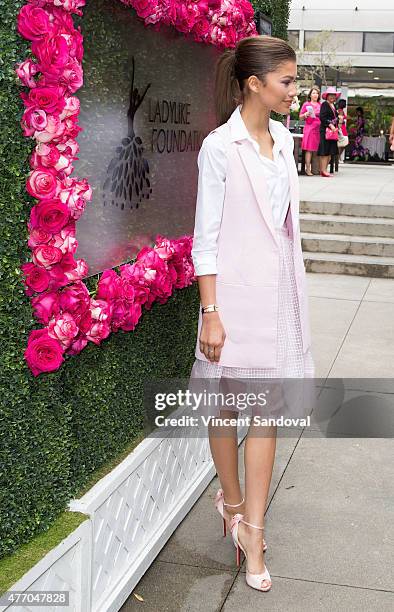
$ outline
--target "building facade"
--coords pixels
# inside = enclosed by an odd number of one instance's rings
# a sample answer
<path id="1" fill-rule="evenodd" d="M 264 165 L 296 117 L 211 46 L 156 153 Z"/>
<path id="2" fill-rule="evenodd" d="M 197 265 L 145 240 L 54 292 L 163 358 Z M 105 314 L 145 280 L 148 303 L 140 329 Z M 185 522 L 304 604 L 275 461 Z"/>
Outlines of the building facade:
<path id="1" fill-rule="evenodd" d="M 329 66 L 324 76 L 327 83 L 347 87 L 350 95 L 382 95 L 394 98 L 394 0 L 332 0 L 328 2 L 320 0 L 293 0 L 291 4 L 289 24 L 289 41 L 297 50 L 299 57 L 298 63 L 302 74 L 302 67 L 325 63 Z"/>

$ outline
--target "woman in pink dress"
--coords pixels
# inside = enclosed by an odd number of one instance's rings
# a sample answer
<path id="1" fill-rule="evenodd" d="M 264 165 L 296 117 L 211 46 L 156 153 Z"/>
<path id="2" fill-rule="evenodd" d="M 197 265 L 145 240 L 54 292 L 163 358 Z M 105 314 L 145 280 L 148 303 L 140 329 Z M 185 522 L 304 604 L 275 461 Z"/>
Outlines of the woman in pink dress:
<path id="1" fill-rule="evenodd" d="M 320 136 L 320 122 L 319 118 L 320 112 L 320 90 L 316 85 L 308 92 L 307 101 L 302 106 L 300 111 L 299 118 L 305 120 L 302 143 L 302 148 L 305 152 L 306 170 L 306 174 L 309 176 L 313 176 L 311 166 L 312 152 L 316 152 L 319 146 Z"/>

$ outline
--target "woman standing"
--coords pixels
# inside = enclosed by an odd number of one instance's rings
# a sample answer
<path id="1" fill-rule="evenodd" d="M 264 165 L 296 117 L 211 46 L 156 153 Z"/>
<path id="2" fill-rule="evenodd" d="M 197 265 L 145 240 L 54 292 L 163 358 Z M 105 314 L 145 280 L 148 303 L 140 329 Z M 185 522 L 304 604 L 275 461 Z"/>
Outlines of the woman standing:
<path id="1" fill-rule="evenodd" d="M 243 38 L 235 48 L 224 52 L 216 63 L 215 100 L 218 126 L 204 140 L 198 157 L 199 177 L 192 256 L 198 281 L 201 305 L 191 379 L 215 379 L 225 386 L 246 379 L 314 376 L 314 366 L 311 353 L 306 279 L 300 240 L 298 178 L 293 152 L 293 138 L 283 124 L 270 118 L 271 109 L 283 115 L 288 114 L 296 89 L 296 55 L 291 46 L 281 39 L 265 36 Z M 215 435 L 214 428 L 209 428 L 210 449 L 222 487 L 217 493 L 215 505 L 223 519 L 224 531 L 229 524 L 237 551 L 238 564 L 241 549 L 245 553 L 247 566 L 246 581 L 251 587 L 264 591 L 271 589 L 271 579 L 264 562 L 265 541 L 263 537 L 264 518 L 276 448 L 276 427 L 266 427 L 264 436 L 261 425 L 250 424 L 245 445 L 245 494 L 242 498 L 238 472 L 237 427 L 228 426 L 226 435 Z M 219 406 L 220 416 L 234 416 L 231 410 Z"/>
<path id="2" fill-rule="evenodd" d="M 340 99 L 337 104 L 338 112 L 338 142 L 339 158 L 339 162 L 343 162 L 345 149 L 348 145 L 349 141 L 347 129 L 347 114 L 345 111 L 347 104 L 345 99 Z"/>
<path id="3" fill-rule="evenodd" d="M 300 119 L 305 120 L 302 143 L 302 148 L 305 152 L 305 156 L 306 168 L 305 173 L 309 176 L 313 176 L 311 167 L 312 153 L 318 150 L 320 139 L 320 90 L 316 85 L 308 92 L 307 100 L 302 106 L 299 116 Z"/>
<path id="4" fill-rule="evenodd" d="M 338 115 L 334 103 L 340 96 L 340 91 L 337 91 L 335 87 L 331 86 L 321 95 L 324 100 L 321 106 L 320 111 L 320 141 L 317 155 L 320 156 L 320 175 L 324 177 L 332 177 L 327 171 L 328 164 L 331 156 L 338 154 L 338 147 L 337 143 L 338 137 Z"/>

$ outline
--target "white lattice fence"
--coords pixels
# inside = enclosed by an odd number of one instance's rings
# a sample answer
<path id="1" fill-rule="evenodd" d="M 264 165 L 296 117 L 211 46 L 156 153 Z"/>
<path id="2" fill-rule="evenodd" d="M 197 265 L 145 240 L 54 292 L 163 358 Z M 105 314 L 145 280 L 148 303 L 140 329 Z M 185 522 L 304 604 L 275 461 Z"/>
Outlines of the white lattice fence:
<path id="1" fill-rule="evenodd" d="M 9 589 L 15 591 L 37 591 L 41 593 L 45 591 L 69 591 L 69 605 L 66 612 L 90 612 L 91 608 L 90 593 L 92 539 L 91 534 L 92 527 L 91 521 L 87 520 L 51 551 L 16 583 Z M 43 610 L 47 612 L 58 612 L 64 608 L 49 605 L 43 606 L 14 605 L 10 606 L 0 606 L 0 611 L 7 610 L 11 612 L 39 612 Z"/>
<path id="2" fill-rule="evenodd" d="M 27 590 L 44 591 L 62 590 L 70 592 L 70 612 L 111 612 L 119 609 L 180 522 L 189 511 L 215 474 L 207 438 L 189 438 L 178 429 L 165 438 L 147 438 L 120 464 L 86 493 L 82 498 L 69 502 L 70 510 L 85 513 L 88 519 L 48 554 L 10 589 L 22 591 Z M 40 607 L 13 606 L 8 609 L 17 612 L 39 612 Z M 47 606 L 45 612 L 56 612 L 60 608 Z M 0 607 L 0 612 L 8 608 Z"/>
<path id="3" fill-rule="evenodd" d="M 71 502 L 70 509 L 90 514 L 92 522 L 93 534 L 91 583 L 92 587 L 91 610 L 95 612 L 118 610 L 172 533 L 215 474 L 207 438 L 177 437 L 173 434 L 165 439 L 150 438 L 145 440 L 118 466 L 97 484 L 82 498 Z"/>

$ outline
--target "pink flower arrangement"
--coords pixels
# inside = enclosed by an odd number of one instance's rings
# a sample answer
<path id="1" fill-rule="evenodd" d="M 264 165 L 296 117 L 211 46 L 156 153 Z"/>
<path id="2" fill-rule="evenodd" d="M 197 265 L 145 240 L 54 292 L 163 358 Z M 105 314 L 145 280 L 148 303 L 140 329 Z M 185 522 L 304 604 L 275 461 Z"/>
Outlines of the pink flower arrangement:
<path id="1" fill-rule="evenodd" d="M 134 329 L 142 314 L 142 306 L 149 310 L 154 302 L 165 303 L 172 294 L 175 288 L 183 288 L 195 282 L 194 270 L 191 257 L 192 236 L 185 236 L 171 241 L 158 235 L 154 248 L 144 247 L 139 253 L 135 262 L 121 266 L 119 275 L 114 269 L 108 269 L 103 272 L 99 280 L 95 297 L 90 296 L 88 289 L 82 281 L 78 280 L 60 289 L 53 290 L 50 273 L 61 255 L 51 247 L 42 256 L 48 268 L 29 263 L 25 264 L 26 283 L 30 294 L 36 293 L 32 299 L 33 312 L 37 321 L 44 325 L 43 334 L 37 335 L 36 330 L 30 334 L 25 355 L 28 364 L 34 375 L 58 369 L 62 362 L 64 354 L 76 355 L 91 341 L 97 345 L 111 333 L 120 330 L 129 331 Z"/>
<path id="2" fill-rule="evenodd" d="M 37 201 L 30 212 L 28 245 L 32 252 L 32 260 L 21 266 L 26 294 L 31 298 L 34 317 L 44 328 L 31 332 L 24 356 L 34 376 L 59 369 L 66 355 L 76 355 L 90 342 L 98 344 L 112 332 L 134 330 L 142 314 L 142 307 L 149 310 L 154 302 L 165 303 L 175 290 L 186 287 L 196 280 L 191 256 L 192 236 L 185 236 L 172 240 L 157 235 L 154 247 L 145 246 L 138 252 L 135 262 L 120 266 L 120 274 L 111 269 L 105 270 L 98 281 L 96 294 L 92 297 L 82 280 L 89 273 L 85 260 L 73 258 L 77 249 L 76 224 L 92 197 L 92 190 L 86 179 L 70 177 L 79 149 L 76 137 L 81 129 L 78 125 L 80 102 L 73 94 L 83 85 L 83 36 L 74 26 L 72 14 L 81 15 L 85 0 L 28 0 L 19 12 L 17 24 L 20 35 L 31 42 L 32 57 L 18 64 L 15 70 L 20 82 L 30 90 L 20 94 L 25 107 L 21 122 L 23 135 L 35 139 L 36 144 L 30 159 L 30 170 L 26 184 L 27 191 Z M 121 0 L 124 4 L 132 6 L 144 23 L 158 29 L 161 24 L 172 26 L 198 42 L 215 45 L 220 48 L 233 47 L 239 39 L 257 34 L 253 18 L 254 12 L 249 0 Z"/>
<path id="3" fill-rule="evenodd" d="M 254 19 L 254 10 L 249 0 L 192 0 L 188 2 L 177 0 L 120 0 L 124 4 L 132 6 L 147 25 L 152 23 L 158 30 L 161 24 L 175 27 L 179 31 L 189 35 L 197 42 L 204 42 L 222 48 L 234 47 L 237 41 L 248 36 L 253 36 L 257 35 Z"/>

